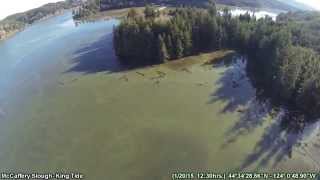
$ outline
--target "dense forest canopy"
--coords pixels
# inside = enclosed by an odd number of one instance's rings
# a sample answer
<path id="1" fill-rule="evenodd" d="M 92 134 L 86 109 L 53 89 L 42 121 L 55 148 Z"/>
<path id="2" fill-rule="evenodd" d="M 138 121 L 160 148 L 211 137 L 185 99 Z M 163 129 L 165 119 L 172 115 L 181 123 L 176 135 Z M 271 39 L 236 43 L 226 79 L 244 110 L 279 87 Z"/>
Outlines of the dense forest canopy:
<path id="1" fill-rule="evenodd" d="M 258 19 L 248 14 L 232 17 L 228 9 L 224 9 L 223 13 L 218 13 L 213 1 L 207 9 L 185 8 L 179 8 L 170 12 L 167 16 L 170 16 L 169 20 L 162 20 L 161 15 L 155 8 L 152 16 L 146 14 L 153 9 L 149 6 L 145 9 L 145 17 L 137 16 L 132 9 L 127 18 L 123 20 L 119 26 L 114 29 L 114 46 L 117 55 L 122 62 L 133 66 L 160 63 L 203 52 L 227 48 L 234 49 L 248 56 L 248 70 L 252 76 L 255 84 L 262 88 L 268 96 L 278 100 L 281 105 L 288 105 L 297 111 L 302 112 L 308 116 L 313 117 L 320 117 L 320 61 L 318 44 L 320 43 L 319 38 L 315 38 L 309 42 L 309 38 L 315 33 L 319 33 L 317 25 L 320 16 L 316 13 L 307 13 L 303 15 L 297 12 L 298 23 L 294 19 L 293 14 L 281 14 L 275 22 L 269 17 Z"/>
<path id="2" fill-rule="evenodd" d="M 292 12 L 280 14 L 277 19 L 278 23 L 285 23 L 290 25 L 294 36 L 294 40 L 293 40 L 295 44 L 299 44 L 303 46 L 311 48 L 319 52 L 320 52 L 320 12 L 314 11 L 300 11 L 296 12 Z"/>

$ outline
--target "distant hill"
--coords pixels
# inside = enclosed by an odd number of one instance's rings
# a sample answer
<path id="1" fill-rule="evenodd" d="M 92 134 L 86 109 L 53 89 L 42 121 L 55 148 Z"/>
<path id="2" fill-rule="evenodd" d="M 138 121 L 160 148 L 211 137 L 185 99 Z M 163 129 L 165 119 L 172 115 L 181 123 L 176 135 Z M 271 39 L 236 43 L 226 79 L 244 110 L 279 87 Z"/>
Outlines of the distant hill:
<path id="1" fill-rule="evenodd" d="M 148 3 L 166 4 L 183 5 L 183 4 L 190 5 L 200 5 L 200 6 L 208 4 L 209 0 L 101 0 L 102 9 L 106 9 L 117 8 L 126 7 L 134 5 L 141 5 L 147 2 Z M 233 6 L 243 7 L 262 8 L 266 8 L 282 10 L 287 11 L 294 11 L 298 10 L 298 8 L 287 3 L 282 2 L 277 0 L 216 0 L 216 4 L 221 4 Z"/>
<path id="2" fill-rule="evenodd" d="M 118 9 L 131 7 L 138 6 L 144 6 L 147 4 L 153 4 L 174 6 L 178 7 L 183 5 L 190 6 L 205 7 L 209 4 L 210 0 L 85 0 L 81 6 L 73 11 L 73 16 L 75 20 L 84 20 L 94 14 L 100 13 L 98 12 L 113 9 Z M 277 0 L 214 0 L 217 4 L 233 6 L 239 7 L 254 8 L 258 8 L 273 9 L 285 11 L 296 11 L 300 9 L 294 7 L 289 4 L 281 2 Z"/>
<path id="3" fill-rule="evenodd" d="M 298 2 L 295 0 L 277 0 L 283 3 L 298 9 L 301 10 L 308 10 L 306 11 L 311 10 L 311 11 L 314 10 L 316 9 L 312 7 L 302 3 Z"/>
<path id="4" fill-rule="evenodd" d="M 29 25 L 33 23 L 56 13 L 65 9 L 69 9 L 76 6 L 81 5 L 82 1 L 83 0 L 65 0 L 67 1 L 62 1 L 55 3 L 50 3 L 34 9 L 21 13 L 14 14 L 7 17 L 1 21 L 0 22 L 0 40 L 4 39 L 16 32 L 21 30 L 22 29 L 27 25 Z"/>
<path id="5" fill-rule="evenodd" d="M 7 17 L 1 21 L 0 22 L 0 23 L 11 22 L 15 21 L 24 23 L 29 24 L 31 24 L 36 21 L 41 19 L 46 16 L 56 13 L 56 12 L 61 10 L 70 8 L 78 4 L 79 5 L 83 1 L 79 0 L 65 0 L 67 1 L 62 1 L 55 3 L 49 3 L 37 8 L 21 13 L 14 14 Z"/>
<path id="6" fill-rule="evenodd" d="M 262 8 L 266 8 L 282 10 L 287 11 L 295 11 L 299 9 L 295 7 L 290 5 L 291 4 L 284 3 L 277 0 L 217 0 L 216 2 L 219 4 L 231 5 L 234 6 L 245 7 Z"/>

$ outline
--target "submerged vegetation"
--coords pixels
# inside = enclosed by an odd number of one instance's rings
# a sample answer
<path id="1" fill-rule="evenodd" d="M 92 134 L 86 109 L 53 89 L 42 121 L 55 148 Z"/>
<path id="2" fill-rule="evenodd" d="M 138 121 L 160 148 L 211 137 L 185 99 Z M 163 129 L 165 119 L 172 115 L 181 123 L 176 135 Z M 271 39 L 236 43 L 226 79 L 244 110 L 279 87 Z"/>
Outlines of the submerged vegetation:
<path id="1" fill-rule="evenodd" d="M 156 13 L 150 13 L 150 7 L 146 7 L 145 16 L 137 16 L 133 9 L 129 16 L 122 21 L 120 25 L 114 29 L 114 47 L 117 55 L 123 63 L 136 66 L 159 63 L 203 52 L 222 49 L 234 49 L 248 56 L 248 69 L 252 76 L 252 79 L 258 87 L 262 89 L 268 96 L 278 100 L 279 105 L 286 105 L 293 109 L 313 118 L 319 117 L 320 103 L 320 76 L 319 72 L 320 66 L 319 48 L 318 50 L 319 39 L 315 38 L 309 42 L 310 35 L 317 31 L 315 26 L 311 24 L 318 20 L 320 16 L 313 14 L 308 19 L 311 26 L 300 25 L 303 24 L 290 19 L 291 14 L 281 14 L 275 22 L 269 17 L 258 19 L 254 16 L 250 16 L 249 13 L 236 17 L 232 17 L 228 9 L 224 9 L 223 13 L 219 13 L 216 8 L 215 3 L 211 2 L 210 6 L 206 9 L 188 8 L 178 8 L 166 14 L 167 18 L 158 18 Z"/>

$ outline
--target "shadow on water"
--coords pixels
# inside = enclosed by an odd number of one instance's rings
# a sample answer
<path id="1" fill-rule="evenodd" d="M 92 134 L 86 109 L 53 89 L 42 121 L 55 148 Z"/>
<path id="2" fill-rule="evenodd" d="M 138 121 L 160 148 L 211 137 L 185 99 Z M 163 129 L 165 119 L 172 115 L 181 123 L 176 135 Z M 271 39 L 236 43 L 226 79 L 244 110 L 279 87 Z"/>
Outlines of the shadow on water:
<path id="1" fill-rule="evenodd" d="M 71 62 L 73 66 L 64 73 L 76 72 L 86 74 L 92 74 L 101 72 L 105 72 L 107 74 L 127 71 L 134 70 L 147 67 L 153 65 L 157 64 L 135 65 L 129 65 L 121 63 L 118 58 L 115 54 L 113 47 L 113 34 L 107 34 L 98 40 L 86 46 L 79 49 L 73 53 Z"/>
<path id="2" fill-rule="evenodd" d="M 218 68 L 223 67 L 227 68 L 220 79 L 216 82 L 215 86 L 219 87 L 211 96 L 209 103 L 213 103 L 217 101 L 223 101 L 228 103 L 222 110 L 223 113 L 236 111 L 239 108 L 243 107 L 251 100 L 254 93 L 254 89 L 251 86 L 248 78 L 247 78 L 245 69 L 246 65 L 246 61 L 244 57 L 237 55 L 232 55 L 232 57 L 229 56 L 224 58 L 220 61 L 215 62 L 213 65 Z"/>
<path id="3" fill-rule="evenodd" d="M 213 103 L 217 101 L 225 102 L 226 104 L 222 109 L 220 113 L 239 113 L 238 118 L 231 128 L 226 131 L 225 140 L 221 148 L 225 148 L 233 143 L 246 136 L 253 135 L 254 131 L 259 127 L 265 127 L 261 139 L 256 143 L 252 152 L 249 152 L 247 156 L 239 168 L 239 171 L 255 165 L 256 168 L 265 167 L 271 165 L 274 167 L 285 158 L 291 158 L 293 149 L 296 146 L 300 146 L 303 135 L 304 128 L 307 124 L 303 123 L 306 118 L 300 113 L 289 111 L 282 107 L 275 107 L 262 93 L 254 88 L 249 77 L 248 78 L 246 67 L 246 58 L 238 55 L 233 55 L 233 57 L 229 57 L 229 61 L 225 58 L 221 61 L 215 63 L 213 67 L 222 67 L 226 68 L 221 78 L 217 81 L 216 86 L 219 87 L 211 96 L 209 103 Z M 272 122 L 267 124 L 268 117 L 272 118 Z"/>
<path id="4" fill-rule="evenodd" d="M 74 52 L 72 56 L 72 62 L 73 66 L 65 73 L 76 72 L 87 74 L 97 73 L 102 72 L 110 73 L 115 72 L 119 72 L 127 69 L 122 65 L 118 61 L 112 46 L 113 46 L 112 40 L 113 42 L 112 34 L 107 34 L 101 38 L 97 41 Z"/>
<path id="5" fill-rule="evenodd" d="M 257 162 L 257 167 L 264 167 L 270 164 L 273 159 L 272 167 L 274 167 L 285 158 L 292 158 L 292 153 L 294 146 L 299 146 L 300 142 L 302 139 L 303 127 L 297 127 L 297 123 L 291 123 L 296 121 L 298 117 L 299 119 L 304 118 L 297 115 L 293 115 L 289 113 L 282 110 L 282 111 L 277 113 L 273 120 L 272 124 L 265 129 L 263 134 L 261 138 L 255 146 L 254 151 L 249 154 L 241 165 L 240 169 L 244 169 Z"/>

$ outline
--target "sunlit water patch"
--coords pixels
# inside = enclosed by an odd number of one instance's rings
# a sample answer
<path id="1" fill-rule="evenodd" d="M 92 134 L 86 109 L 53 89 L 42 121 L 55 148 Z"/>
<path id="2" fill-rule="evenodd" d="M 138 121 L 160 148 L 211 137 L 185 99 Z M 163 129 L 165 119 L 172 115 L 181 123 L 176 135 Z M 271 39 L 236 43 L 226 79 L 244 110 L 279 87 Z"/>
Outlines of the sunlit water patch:
<path id="1" fill-rule="evenodd" d="M 264 18 L 267 16 L 273 18 L 271 19 L 276 20 L 276 18 L 279 13 L 280 12 L 276 12 L 261 10 L 256 10 L 246 9 L 234 8 L 230 10 L 230 12 L 232 15 L 233 16 L 238 16 L 243 15 L 247 13 L 251 15 L 252 16 L 254 15 L 257 19 Z M 220 13 L 223 13 L 223 11 L 220 11 Z"/>

